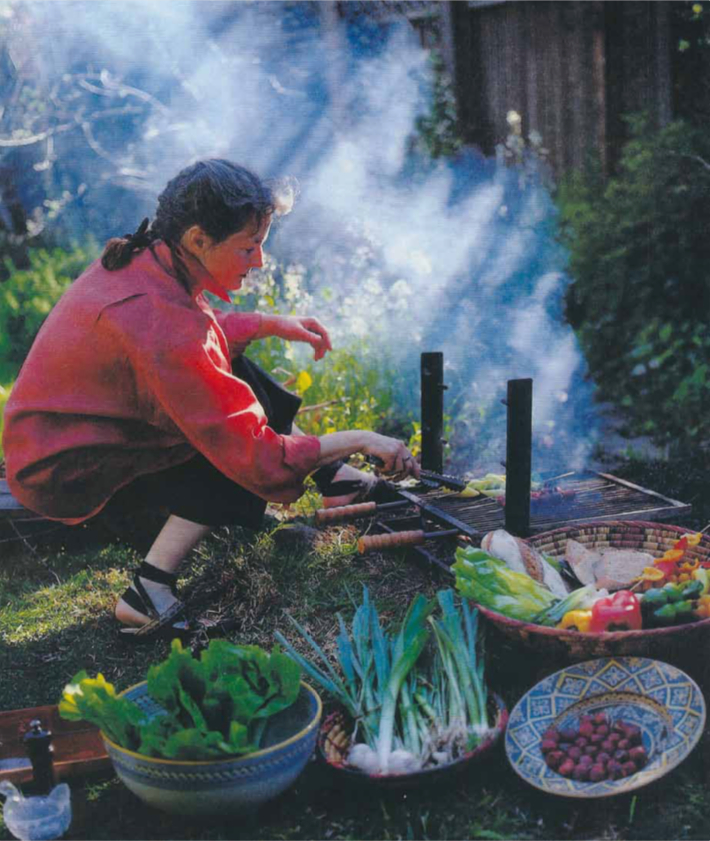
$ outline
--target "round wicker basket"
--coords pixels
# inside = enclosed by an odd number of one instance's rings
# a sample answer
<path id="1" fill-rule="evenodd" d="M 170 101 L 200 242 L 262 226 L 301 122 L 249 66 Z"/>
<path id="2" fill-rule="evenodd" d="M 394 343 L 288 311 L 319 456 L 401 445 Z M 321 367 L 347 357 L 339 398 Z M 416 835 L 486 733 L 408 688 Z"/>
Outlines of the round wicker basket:
<path id="1" fill-rule="evenodd" d="M 599 633 L 582 633 L 546 627 L 511 619 L 486 608 L 479 607 L 482 614 L 507 637 L 547 657 L 572 662 L 599 657 L 630 655 L 655 657 L 673 662 L 691 647 L 705 645 L 710 638 L 710 618 L 669 628 L 634 631 L 622 631 Z M 564 558 L 567 540 L 572 539 L 590 549 L 619 548 L 646 551 L 659 557 L 675 543 L 688 529 L 666 524 L 638 521 L 608 521 L 565 527 L 530 537 L 527 542 L 547 556 L 559 559 Z M 686 557 L 710 562 L 710 536 L 704 535 L 699 545 L 686 549 Z"/>
<path id="2" fill-rule="evenodd" d="M 323 721 L 317 745 L 320 758 L 341 781 L 351 785 L 393 790 L 436 786 L 450 783 L 461 774 L 491 755 L 505 730 L 509 715 L 508 710 L 502 698 L 494 693 L 490 693 L 488 698 L 489 720 L 492 724 L 491 731 L 475 749 L 449 764 L 400 775 L 370 775 L 347 765 L 346 758 L 350 747 L 353 730 L 353 722 L 345 712 L 339 708 L 330 713 Z"/>

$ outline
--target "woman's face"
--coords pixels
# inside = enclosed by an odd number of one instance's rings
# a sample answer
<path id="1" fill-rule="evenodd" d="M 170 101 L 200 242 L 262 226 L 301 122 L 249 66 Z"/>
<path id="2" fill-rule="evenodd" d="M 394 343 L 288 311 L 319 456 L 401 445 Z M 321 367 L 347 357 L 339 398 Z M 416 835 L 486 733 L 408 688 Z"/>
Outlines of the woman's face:
<path id="1" fill-rule="evenodd" d="M 227 291 L 237 291 L 252 268 L 261 268 L 263 264 L 263 246 L 268 236 L 271 224 L 271 217 L 266 215 L 258 228 L 255 222 L 218 243 L 214 243 L 210 238 L 206 237 L 205 245 L 196 255 L 218 284 Z"/>

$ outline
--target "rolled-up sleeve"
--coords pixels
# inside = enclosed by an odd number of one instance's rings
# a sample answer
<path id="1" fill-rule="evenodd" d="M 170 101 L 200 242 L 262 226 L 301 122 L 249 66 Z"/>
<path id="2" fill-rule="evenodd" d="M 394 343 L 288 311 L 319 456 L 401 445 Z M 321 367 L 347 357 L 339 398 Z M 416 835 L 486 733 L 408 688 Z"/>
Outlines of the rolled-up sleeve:
<path id="1" fill-rule="evenodd" d="M 144 402 L 153 401 L 189 442 L 229 478 L 263 499 L 283 503 L 294 502 L 303 492 L 303 480 L 314 469 L 320 454 L 320 442 L 316 436 L 286 436 L 278 434 L 267 425 L 267 417 L 249 385 L 232 374 L 228 356 L 232 348 L 225 345 L 225 336 L 209 317 L 196 309 L 164 299 L 154 300 L 141 296 L 124 301 L 104 314 L 103 329 L 114 330 L 116 341 L 122 343 L 135 374 L 138 399 Z M 237 313 L 226 316 L 228 325 L 235 325 L 231 336 L 248 334 L 253 323 L 258 328 L 258 314 L 248 314 L 257 321 L 240 323 Z"/>
<path id="2" fill-rule="evenodd" d="M 224 333 L 228 343 L 231 357 L 237 356 L 243 353 L 251 341 L 255 339 L 261 325 L 262 315 L 257 313 L 225 312 L 215 309 L 214 316 Z"/>

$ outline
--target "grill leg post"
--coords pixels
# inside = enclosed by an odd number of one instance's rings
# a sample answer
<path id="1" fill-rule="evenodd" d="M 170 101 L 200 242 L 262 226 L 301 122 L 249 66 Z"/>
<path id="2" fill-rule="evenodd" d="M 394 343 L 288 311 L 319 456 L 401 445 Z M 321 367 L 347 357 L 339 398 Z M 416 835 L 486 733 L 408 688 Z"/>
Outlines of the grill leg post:
<path id="1" fill-rule="evenodd" d="M 507 389 L 507 430 L 505 527 L 508 532 L 519 537 L 527 537 L 530 533 L 530 507 L 532 432 L 532 379 L 508 380 Z"/>
<path id="2" fill-rule="evenodd" d="M 443 473 L 443 457 L 444 391 L 447 388 L 443 381 L 443 352 L 438 352 L 421 353 L 421 468 L 438 473 Z"/>

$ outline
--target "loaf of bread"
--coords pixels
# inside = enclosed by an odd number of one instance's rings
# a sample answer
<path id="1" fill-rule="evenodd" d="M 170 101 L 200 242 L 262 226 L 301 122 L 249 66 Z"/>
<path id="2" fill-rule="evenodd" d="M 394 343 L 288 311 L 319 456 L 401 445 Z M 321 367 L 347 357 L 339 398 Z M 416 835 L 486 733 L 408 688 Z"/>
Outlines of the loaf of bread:
<path id="1" fill-rule="evenodd" d="M 486 534 L 481 541 L 481 548 L 492 556 L 504 561 L 509 567 L 515 571 L 527 574 L 539 583 L 547 587 L 552 593 L 560 598 L 565 598 L 569 591 L 562 578 L 555 568 L 550 564 L 532 547 L 523 540 L 513 536 L 504 530 L 500 529 Z"/>

